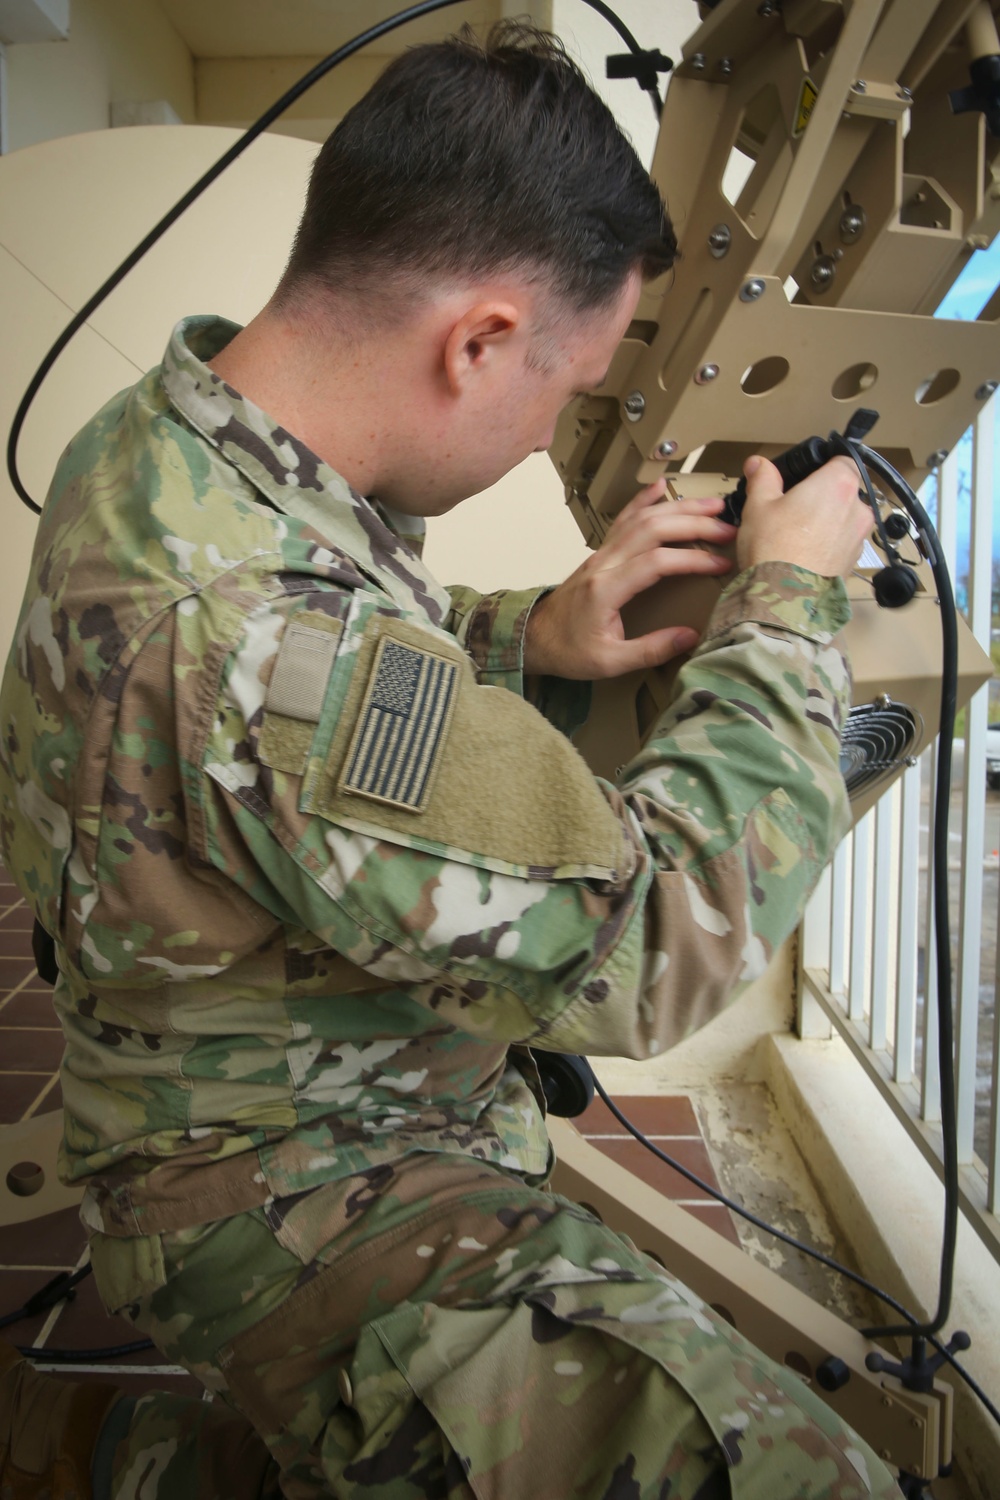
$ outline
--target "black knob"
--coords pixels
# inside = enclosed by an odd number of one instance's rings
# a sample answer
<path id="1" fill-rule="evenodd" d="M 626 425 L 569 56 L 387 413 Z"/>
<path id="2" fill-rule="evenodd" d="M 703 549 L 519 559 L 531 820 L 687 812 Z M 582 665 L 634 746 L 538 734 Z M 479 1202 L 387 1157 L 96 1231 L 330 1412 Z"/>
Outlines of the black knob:
<path id="1" fill-rule="evenodd" d="M 909 535 L 909 521 L 905 513 L 899 510 L 892 510 L 885 518 L 884 523 L 886 532 L 892 540 L 898 541 Z"/>
<path id="2" fill-rule="evenodd" d="M 836 1356 L 830 1355 L 817 1367 L 816 1374 L 817 1382 L 824 1391 L 833 1392 L 840 1390 L 850 1379 L 850 1369 L 843 1360 Z"/>
<path id="3" fill-rule="evenodd" d="M 882 569 L 874 575 L 873 584 L 876 600 L 881 607 L 897 608 L 906 604 L 912 599 L 918 588 L 918 579 L 913 569 L 905 565 L 896 563 Z"/>
<path id="4" fill-rule="evenodd" d="M 575 1055 L 535 1051 L 534 1056 L 544 1091 L 548 1112 L 561 1117 L 574 1118 L 584 1113 L 594 1097 L 594 1076 L 586 1059 Z"/>

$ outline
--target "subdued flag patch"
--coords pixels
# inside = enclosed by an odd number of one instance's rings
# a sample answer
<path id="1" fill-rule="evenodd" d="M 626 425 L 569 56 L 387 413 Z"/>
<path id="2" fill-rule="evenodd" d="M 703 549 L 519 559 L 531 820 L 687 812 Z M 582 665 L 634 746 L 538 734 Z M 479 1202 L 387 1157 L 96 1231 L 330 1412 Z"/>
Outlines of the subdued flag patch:
<path id="1" fill-rule="evenodd" d="M 441 752 L 444 747 L 457 693 L 458 665 L 452 660 L 384 636 L 380 641 L 339 785 L 348 792 L 418 813 L 426 803 Z"/>

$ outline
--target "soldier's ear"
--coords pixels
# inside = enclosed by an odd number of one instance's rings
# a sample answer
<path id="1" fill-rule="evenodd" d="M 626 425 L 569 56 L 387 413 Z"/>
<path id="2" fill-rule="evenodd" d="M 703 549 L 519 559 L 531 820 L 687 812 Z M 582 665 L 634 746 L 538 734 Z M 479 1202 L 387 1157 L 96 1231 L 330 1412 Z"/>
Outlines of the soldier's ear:
<path id="1" fill-rule="evenodd" d="M 513 301 L 499 297 L 480 300 L 466 307 L 454 321 L 446 337 L 443 352 L 444 371 L 449 390 L 457 396 L 501 365 L 510 357 L 522 322 L 522 313 Z"/>

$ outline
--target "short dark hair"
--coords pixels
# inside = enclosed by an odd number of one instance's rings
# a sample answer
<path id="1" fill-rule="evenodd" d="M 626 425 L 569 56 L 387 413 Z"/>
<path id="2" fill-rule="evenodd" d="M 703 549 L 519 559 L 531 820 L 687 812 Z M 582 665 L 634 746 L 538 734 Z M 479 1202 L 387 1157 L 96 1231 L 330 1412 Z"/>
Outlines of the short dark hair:
<path id="1" fill-rule="evenodd" d="M 660 194 L 612 115 L 557 38 L 522 22 L 502 21 L 481 41 L 468 29 L 439 43 L 416 47 L 396 58 L 327 139 L 314 164 L 302 220 L 277 295 L 279 305 L 317 288 L 347 296 L 403 280 L 415 289 L 423 279 L 518 269 L 541 277 L 572 312 L 605 306 L 615 298 L 635 266 L 648 278 L 670 268 L 677 243 Z"/>

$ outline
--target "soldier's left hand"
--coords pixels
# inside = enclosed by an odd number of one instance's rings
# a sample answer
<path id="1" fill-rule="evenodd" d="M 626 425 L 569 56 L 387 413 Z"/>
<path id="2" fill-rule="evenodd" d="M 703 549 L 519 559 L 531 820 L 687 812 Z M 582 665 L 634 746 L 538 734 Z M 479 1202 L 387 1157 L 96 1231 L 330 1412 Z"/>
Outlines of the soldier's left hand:
<path id="1" fill-rule="evenodd" d="M 696 574 L 718 576 L 732 571 L 732 562 L 721 554 L 688 544 L 699 542 L 722 545 L 732 541 L 737 529 L 716 518 L 724 503 L 721 498 L 686 499 L 662 505 L 666 482 L 660 480 L 641 491 L 616 517 L 602 545 L 566 580 L 537 603 L 530 613 L 525 639 L 524 672 L 593 681 L 661 664 L 695 647 L 699 632 L 684 626 L 667 627 L 633 639 L 626 639 L 620 611 L 632 598 L 665 577 Z"/>

